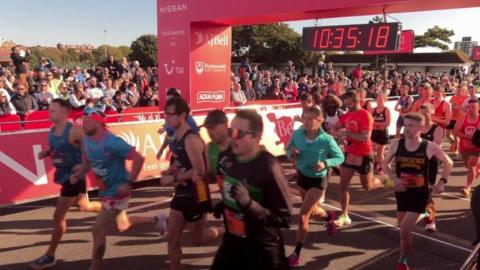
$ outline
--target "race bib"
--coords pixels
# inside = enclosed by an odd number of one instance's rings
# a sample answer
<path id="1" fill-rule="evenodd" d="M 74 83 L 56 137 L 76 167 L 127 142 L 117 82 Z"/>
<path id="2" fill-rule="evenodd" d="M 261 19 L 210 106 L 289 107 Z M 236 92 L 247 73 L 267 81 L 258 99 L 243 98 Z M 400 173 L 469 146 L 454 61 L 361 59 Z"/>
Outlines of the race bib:
<path id="1" fill-rule="evenodd" d="M 244 220 L 244 215 L 241 213 L 236 212 L 238 213 L 232 211 L 227 208 L 224 208 L 224 215 L 226 222 L 228 232 L 234 235 L 241 237 L 245 237 L 247 236 L 246 232 L 246 228 Z"/>
<path id="2" fill-rule="evenodd" d="M 400 179 L 403 185 L 408 188 L 414 188 L 423 187 L 425 184 L 425 180 L 423 176 L 424 175 L 411 174 L 405 173 L 401 173 L 400 175 Z"/>
<path id="3" fill-rule="evenodd" d="M 363 156 L 358 156 L 351 154 L 347 154 L 347 156 L 345 162 L 347 164 L 355 166 L 361 166 L 363 162 Z"/>

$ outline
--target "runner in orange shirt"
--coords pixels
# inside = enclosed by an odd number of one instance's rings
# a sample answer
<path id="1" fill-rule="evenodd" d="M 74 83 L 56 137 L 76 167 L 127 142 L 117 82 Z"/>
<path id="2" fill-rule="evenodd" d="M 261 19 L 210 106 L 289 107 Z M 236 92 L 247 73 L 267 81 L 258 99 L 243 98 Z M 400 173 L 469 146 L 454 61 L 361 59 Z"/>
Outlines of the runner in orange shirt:
<path id="1" fill-rule="evenodd" d="M 453 134 L 453 130 L 457 121 L 461 118 L 463 113 L 464 113 L 463 109 L 463 105 L 465 101 L 468 97 L 466 93 L 468 88 L 465 86 L 461 86 L 457 88 L 456 95 L 451 98 L 450 102 L 452 106 L 452 117 L 450 123 L 447 127 L 447 138 L 453 141 L 452 146 L 450 150 L 453 152 L 454 156 L 458 156 L 458 147 L 459 141 L 457 136 Z"/>
<path id="2" fill-rule="evenodd" d="M 351 224 L 351 220 L 348 215 L 348 209 L 350 198 L 348 190 L 351 180 L 356 171 L 360 174 L 361 183 L 364 189 L 369 190 L 381 187 L 385 184 L 381 180 L 373 176 L 373 163 L 371 135 L 373 127 L 373 119 L 370 113 L 366 110 L 361 108 L 359 94 L 355 91 L 349 91 L 343 95 L 344 103 L 348 109 L 348 113 L 341 117 L 340 121 L 334 129 L 338 130 L 345 127 L 347 144 L 345 147 L 345 160 L 340 169 L 340 200 L 342 209 L 342 213 L 335 222 L 337 228 L 346 225 Z"/>

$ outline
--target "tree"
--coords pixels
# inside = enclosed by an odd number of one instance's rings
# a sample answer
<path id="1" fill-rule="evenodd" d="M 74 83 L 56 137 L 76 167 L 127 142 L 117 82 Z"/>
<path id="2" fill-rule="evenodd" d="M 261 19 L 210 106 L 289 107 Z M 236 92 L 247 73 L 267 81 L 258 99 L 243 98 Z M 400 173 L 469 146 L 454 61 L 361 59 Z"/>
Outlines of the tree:
<path id="1" fill-rule="evenodd" d="M 155 66 L 157 65 L 157 39 L 156 35 L 142 35 L 132 42 L 131 47 L 131 52 L 129 55 L 129 59 L 133 61 L 137 59 L 142 67 Z"/>
<path id="2" fill-rule="evenodd" d="M 302 42 L 301 35 L 290 28 L 287 24 L 281 23 L 266 25 L 256 25 L 233 27 L 232 33 L 233 41 L 233 48 L 234 61 L 239 61 L 243 58 L 248 57 L 251 62 L 260 62 L 273 67 L 278 67 L 290 60 L 294 62 L 298 67 L 309 66 L 318 62 L 319 54 L 311 52 L 305 52 L 302 48 Z"/>
<path id="3" fill-rule="evenodd" d="M 422 35 L 415 36 L 414 44 L 414 48 L 427 47 L 435 47 L 439 48 L 444 51 L 449 49 L 448 45 L 451 41 L 450 37 L 454 35 L 454 30 L 447 30 L 446 28 L 442 28 L 436 25 L 434 27 L 429 29 Z"/>
<path id="4" fill-rule="evenodd" d="M 126 46 L 119 46 L 118 49 L 120 53 L 120 58 L 127 57 L 128 57 L 128 56 L 131 52 L 131 51 L 130 47 Z"/>

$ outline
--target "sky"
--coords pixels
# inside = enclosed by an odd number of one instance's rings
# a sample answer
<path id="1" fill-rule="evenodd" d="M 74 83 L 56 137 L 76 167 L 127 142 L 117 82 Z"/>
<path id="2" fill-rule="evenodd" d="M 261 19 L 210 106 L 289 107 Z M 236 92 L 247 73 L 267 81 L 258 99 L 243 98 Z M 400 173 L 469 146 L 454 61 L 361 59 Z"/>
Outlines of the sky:
<path id="1" fill-rule="evenodd" d="M 0 21 L 0 37 L 4 40 L 11 40 L 18 44 L 30 46 L 38 45 L 47 46 L 55 46 L 59 42 L 66 44 L 91 44 L 98 47 L 104 43 L 104 31 L 106 30 L 106 43 L 114 46 L 125 45 L 129 46 L 133 40 L 144 34 L 156 34 L 156 0 L 84 0 L 78 1 L 56 0 L 0 0 L 3 12 Z M 480 15 L 480 8 L 445 10 L 426 12 L 404 13 L 390 14 L 401 21 L 404 29 L 413 29 L 416 34 L 423 34 L 428 28 L 438 25 L 455 31 L 450 47 L 453 48 L 453 41 L 459 41 L 464 36 L 471 36 L 473 40 L 480 41 L 480 29 L 478 22 Z M 373 16 L 350 17 L 331 19 L 319 19 L 317 26 L 367 23 Z M 289 22 L 290 26 L 301 33 L 302 27 L 315 26 L 315 19 L 312 20 Z M 388 17 L 387 21 L 394 21 Z"/>

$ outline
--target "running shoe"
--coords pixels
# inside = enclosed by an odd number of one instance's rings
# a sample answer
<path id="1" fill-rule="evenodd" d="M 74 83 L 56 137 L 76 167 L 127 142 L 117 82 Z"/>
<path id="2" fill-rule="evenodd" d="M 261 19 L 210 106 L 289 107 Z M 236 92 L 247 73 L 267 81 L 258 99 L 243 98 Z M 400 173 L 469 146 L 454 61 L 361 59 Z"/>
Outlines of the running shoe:
<path id="1" fill-rule="evenodd" d="M 387 176 L 385 179 L 385 180 L 383 184 L 384 184 L 384 188 L 388 190 L 393 189 L 394 185 L 394 181 Z"/>
<path id="2" fill-rule="evenodd" d="M 327 233 L 329 236 L 333 236 L 336 232 L 336 226 L 335 222 L 336 216 L 335 210 L 334 212 L 333 210 L 328 212 L 327 222 L 326 225 Z"/>
<path id="3" fill-rule="evenodd" d="M 427 224 L 432 223 L 436 222 L 435 221 L 436 210 L 435 209 L 434 204 L 430 203 L 429 205 L 428 203 L 426 210 L 428 214 L 428 215 L 425 220 Z"/>
<path id="4" fill-rule="evenodd" d="M 425 226 L 425 231 L 430 232 L 436 232 L 437 228 L 436 230 L 436 223 L 434 222 L 430 222 L 432 223 L 427 223 Z"/>
<path id="5" fill-rule="evenodd" d="M 298 255 L 297 256 L 296 252 L 293 252 L 288 258 L 288 262 L 290 267 L 295 267 L 299 265 L 299 259 L 300 259 Z"/>
<path id="6" fill-rule="evenodd" d="M 334 221 L 334 223 L 336 226 L 337 227 L 341 227 L 345 225 L 350 225 L 352 222 L 348 215 L 342 214 Z"/>
<path id="7" fill-rule="evenodd" d="M 30 265 L 33 269 L 37 269 L 37 270 L 49 268 L 55 265 L 56 264 L 56 260 L 54 256 L 44 255 L 31 262 Z"/>
<path id="8" fill-rule="evenodd" d="M 164 236 L 167 231 L 168 227 L 167 226 L 167 218 L 164 213 L 160 213 L 160 214 L 156 216 L 156 220 L 157 222 L 155 227 L 157 228 L 160 234 L 160 235 Z"/>
<path id="9" fill-rule="evenodd" d="M 410 270 L 409 266 L 407 264 L 401 263 L 397 263 L 396 270 Z"/>

